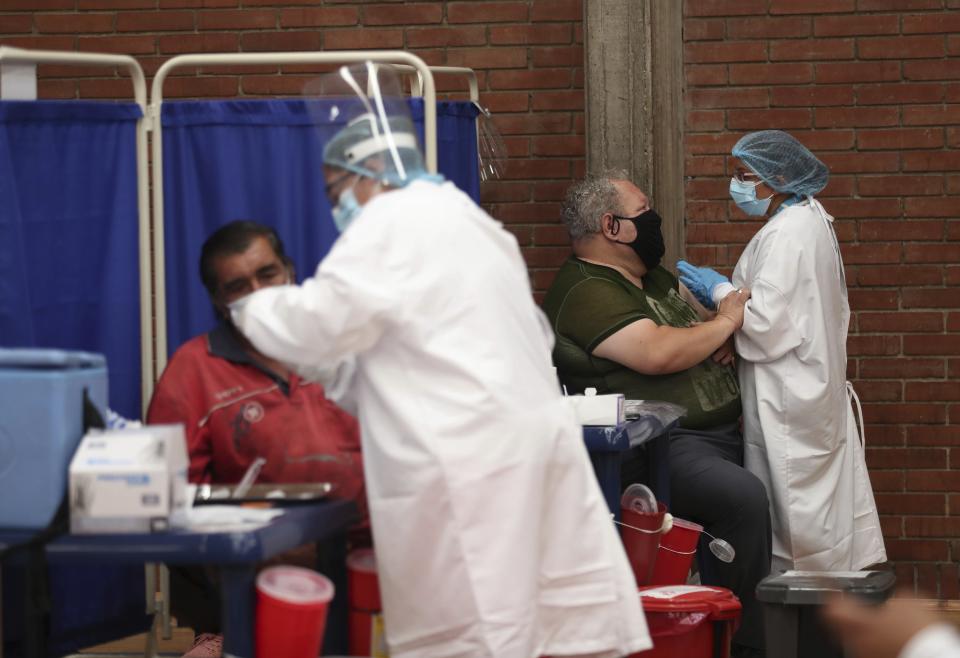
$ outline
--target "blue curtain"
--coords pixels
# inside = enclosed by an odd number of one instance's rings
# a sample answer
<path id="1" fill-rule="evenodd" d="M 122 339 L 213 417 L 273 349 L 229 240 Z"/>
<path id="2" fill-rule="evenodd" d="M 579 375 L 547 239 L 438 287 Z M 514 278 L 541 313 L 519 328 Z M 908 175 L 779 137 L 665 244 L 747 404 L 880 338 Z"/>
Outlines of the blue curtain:
<path id="1" fill-rule="evenodd" d="M 211 305 L 199 278 L 198 265 L 201 243 L 218 227 L 235 219 L 252 219 L 275 227 L 302 279 L 311 274 L 337 237 L 323 188 L 321 153 L 324 144 L 342 125 L 339 121 L 317 126 L 317 117 L 328 114 L 317 109 L 317 101 L 287 100 L 188 101 L 164 103 L 162 110 L 163 133 L 164 219 L 168 348 L 171 353 L 186 340 L 210 329 L 215 320 Z M 442 102 L 438 104 L 438 166 L 442 173 L 478 201 L 479 189 L 475 120 L 478 112 L 472 103 Z M 423 100 L 411 99 L 411 113 L 422 134 Z"/>
<path id="2" fill-rule="evenodd" d="M 141 114 L 137 105 L 80 101 L 0 101 L 0 345 L 7 347 L 48 347 L 101 352 L 108 357 L 110 406 L 127 417 L 140 418 L 139 292 L 135 125 Z"/>

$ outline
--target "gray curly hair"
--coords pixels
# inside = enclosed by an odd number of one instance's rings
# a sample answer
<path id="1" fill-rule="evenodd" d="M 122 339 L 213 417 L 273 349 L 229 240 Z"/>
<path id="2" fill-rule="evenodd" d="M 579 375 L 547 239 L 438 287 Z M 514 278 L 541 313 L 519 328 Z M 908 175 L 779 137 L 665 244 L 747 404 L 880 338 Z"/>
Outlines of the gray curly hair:
<path id="1" fill-rule="evenodd" d="M 629 180 L 629 175 L 624 169 L 610 169 L 587 177 L 569 188 L 561 205 L 561 216 L 573 241 L 601 231 L 601 217 L 606 213 L 620 214 L 620 200 L 618 191 L 612 182 L 618 180 Z"/>

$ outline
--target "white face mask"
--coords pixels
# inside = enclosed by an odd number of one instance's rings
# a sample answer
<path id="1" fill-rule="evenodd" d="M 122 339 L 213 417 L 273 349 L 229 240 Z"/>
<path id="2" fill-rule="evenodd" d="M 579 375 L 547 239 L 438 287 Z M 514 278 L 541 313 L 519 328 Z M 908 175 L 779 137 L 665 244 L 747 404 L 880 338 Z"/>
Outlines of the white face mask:
<path id="1" fill-rule="evenodd" d="M 734 177 L 730 181 L 729 193 L 732 199 L 741 210 L 749 216 L 765 216 L 773 198 L 773 194 L 764 199 L 758 199 L 756 189 L 760 181 L 751 182 L 741 181 Z"/>

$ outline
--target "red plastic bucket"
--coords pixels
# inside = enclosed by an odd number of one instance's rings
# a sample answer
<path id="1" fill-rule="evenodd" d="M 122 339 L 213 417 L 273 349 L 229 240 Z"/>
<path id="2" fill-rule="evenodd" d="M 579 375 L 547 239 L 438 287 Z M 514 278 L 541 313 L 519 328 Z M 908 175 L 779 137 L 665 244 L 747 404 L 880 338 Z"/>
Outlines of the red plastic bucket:
<path id="1" fill-rule="evenodd" d="M 650 581 L 650 585 L 680 585 L 686 583 L 700 535 L 703 530 L 701 525 L 674 517 L 672 529 L 661 538 L 654 571 Z"/>
<path id="2" fill-rule="evenodd" d="M 255 644 L 257 658 L 315 658 L 319 653 L 324 631 L 328 606 L 334 594 L 334 586 L 327 578 L 309 569 L 286 565 L 267 568 L 259 574 L 256 581 L 257 601 Z"/>
<path id="3" fill-rule="evenodd" d="M 630 656 L 640 658 L 729 658 L 731 638 L 738 627 L 741 615 L 741 603 L 728 589 L 716 587 L 677 585 L 664 587 L 640 587 L 640 595 L 649 630 L 654 644 L 653 649 Z"/>
<path id="4" fill-rule="evenodd" d="M 357 549 L 349 554 L 346 561 L 348 573 L 347 579 L 349 611 L 348 618 L 348 633 L 349 653 L 353 656 L 370 656 L 372 646 L 381 644 L 383 640 L 378 634 L 378 619 L 381 609 L 381 605 L 375 555 L 371 549 Z"/>
<path id="5" fill-rule="evenodd" d="M 658 503 L 658 512 L 649 514 L 642 513 L 621 506 L 621 515 L 622 523 L 619 527 L 621 538 L 638 586 L 650 585 L 661 540 L 664 516 L 667 510 L 663 503 Z"/>

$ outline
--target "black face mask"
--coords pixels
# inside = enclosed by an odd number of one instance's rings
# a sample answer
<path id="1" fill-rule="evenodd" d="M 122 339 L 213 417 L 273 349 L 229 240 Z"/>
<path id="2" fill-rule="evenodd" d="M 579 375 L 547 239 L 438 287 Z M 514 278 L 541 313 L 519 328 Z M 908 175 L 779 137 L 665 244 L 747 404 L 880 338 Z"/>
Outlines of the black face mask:
<path id="1" fill-rule="evenodd" d="M 629 218 L 614 215 L 614 224 L 612 228 L 613 235 L 619 234 L 620 220 L 632 222 L 636 229 L 637 237 L 631 243 L 619 242 L 629 245 L 637 254 L 644 264 L 648 271 L 653 269 L 660 263 L 665 251 L 665 247 L 661 227 L 662 221 L 659 215 L 652 208 L 635 217 Z"/>

